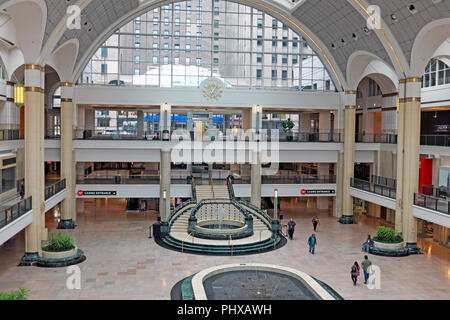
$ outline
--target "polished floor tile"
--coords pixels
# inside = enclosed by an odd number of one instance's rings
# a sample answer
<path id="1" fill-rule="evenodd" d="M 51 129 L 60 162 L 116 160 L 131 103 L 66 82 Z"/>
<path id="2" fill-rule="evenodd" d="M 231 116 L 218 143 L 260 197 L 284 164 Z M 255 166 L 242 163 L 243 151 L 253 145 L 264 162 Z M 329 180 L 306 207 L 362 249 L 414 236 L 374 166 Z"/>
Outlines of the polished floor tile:
<path id="1" fill-rule="evenodd" d="M 179 253 L 162 248 L 149 238 L 149 226 L 157 219 L 157 213 L 125 213 L 125 201 L 108 199 L 86 201 L 84 213 L 77 215 L 77 229 L 68 231 L 74 238 L 78 247 L 85 251 L 88 260 L 79 265 L 81 272 L 81 290 L 68 290 L 66 284 L 69 275 L 64 268 L 50 269 L 17 266 L 24 251 L 24 236 L 23 232 L 0 247 L 0 291 L 8 291 L 23 287 L 30 290 L 30 299 L 169 299 L 172 286 L 183 278 L 211 266 L 233 263 L 266 263 L 291 267 L 307 273 L 327 283 L 346 299 L 450 299 L 450 250 L 437 245 L 429 240 L 418 241 L 425 254 L 399 258 L 369 256 L 373 263 L 381 268 L 381 289 L 369 290 L 359 278 L 357 286 L 353 286 L 350 276 L 350 268 L 354 261 L 361 262 L 364 255 L 360 246 L 368 234 L 374 234 L 378 221 L 368 218 L 356 225 L 341 225 L 327 212 L 306 208 L 306 202 L 300 202 L 289 205 L 283 204 L 281 212 L 286 222 L 292 216 L 298 224 L 293 240 L 279 250 L 257 255 L 230 257 L 204 256 Z M 313 232 L 311 219 L 315 214 L 321 219 L 317 232 L 318 244 L 316 254 L 311 255 L 306 244 L 307 239 Z M 54 231 L 57 224 L 51 212 L 46 217 L 49 230 Z"/>

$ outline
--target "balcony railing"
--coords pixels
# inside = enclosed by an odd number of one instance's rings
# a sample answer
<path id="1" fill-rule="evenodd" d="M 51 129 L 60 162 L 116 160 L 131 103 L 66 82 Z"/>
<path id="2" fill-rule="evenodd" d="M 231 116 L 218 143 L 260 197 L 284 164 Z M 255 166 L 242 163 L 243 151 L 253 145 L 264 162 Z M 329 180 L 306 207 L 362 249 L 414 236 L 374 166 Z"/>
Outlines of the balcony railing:
<path id="1" fill-rule="evenodd" d="M 381 185 L 362 180 L 352 178 L 350 183 L 351 187 L 355 188 L 380 195 L 388 197 L 392 199 L 396 199 L 396 189 L 394 188 L 383 185 Z"/>
<path id="2" fill-rule="evenodd" d="M 17 140 L 21 139 L 21 131 L 23 130 L 17 129 L 2 129 L 4 130 L 0 130 L 0 141 L 4 141 Z"/>
<path id="3" fill-rule="evenodd" d="M 88 176 L 77 176 L 77 184 L 156 184 L 160 184 L 160 178 L 159 173 L 154 173 L 150 175 L 142 174 L 137 175 L 119 174 L 112 172 L 103 172 L 100 174 L 95 174 Z M 262 176 L 262 184 L 336 184 L 336 176 L 330 175 L 325 176 Z M 171 180 L 171 184 L 191 184 L 191 176 L 172 175 Z M 251 177 L 233 177 L 232 180 L 233 184 L 251 184 Z M 209 184 L 210 180 L 209 178 L 203 180 L 199 177 L 194 180 L 200 184 L 204 183 Z M 214 184 L 226 184 L 226 179 L 212 179 Z"/>
<path id="4" fill-rule="evenodd" d="M 414 203 L 415 205 L 436 211 L 449 215 L 450 213 L 450 201 L 442 198 L 420 194 L 415 194 Z"/>
<path id="5" fill-rule="evenodd" d="M 356 134 L 355 137 L 355 142 L 358 143 L 374 143 L 393 144 L 397 144 L 397 135 L 393 134 Z"/>
<path id="6" fill-rule="evenodd" d="M 23 200 L 8 208 L 0 210 L 0 229 L 11 223 L 22 216 L 26 213 L 32 210 L 32 197 L 30 197 Z"/>
<path id="7" fill-rule="evenodd" d="M 46 187 L 45 190 L 45 200 L 47 200 L 49 199 L 66 188 L 66 179 L 63 179 L 52 185 Z"/>
<path id="8" fill-rule="evenodd" d="M 450 147 L 450 135 L 421 135 L 420 140 L 420 144 L 426 146 L 437 146 Z"/>
<path id="9" fill-rule="evenodd" d="M 396 188 L 396 179 L 382 177 L 380 176 L 371 176 L 371 182 L 375 184 L 387 186 L 387 187 Z"/>

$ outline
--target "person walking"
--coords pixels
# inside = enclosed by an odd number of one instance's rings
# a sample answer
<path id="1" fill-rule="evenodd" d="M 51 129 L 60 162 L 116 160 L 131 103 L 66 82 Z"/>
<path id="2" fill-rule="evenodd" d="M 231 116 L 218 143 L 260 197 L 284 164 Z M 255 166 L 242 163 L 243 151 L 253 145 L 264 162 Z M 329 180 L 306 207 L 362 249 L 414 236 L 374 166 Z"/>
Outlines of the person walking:
<path id="1" fill-rule="evenodd" d="M 357 279 L 360 274 L 360 268 L 358 264 L 359 263 L 355 261 L 351 268 L 351 278 L 355 287 L 357 284 Z"/>
<path id="2" fill-rule="evenodd" d="M 369 277 L 369 268 L 372 264 L 373 263 L 369 260 L 367 254 L 366 256 L 365 254 L 364 259 L 361 264 L 363 269 L 364 275 L 364 284 L 367 284 Z"/>
<path id="3" fill-rule="evenodd" d="M 20 187 L 20 191 L 19 193 L 22 200 L 24 199 L 25 192 L 25 188 L 24 183 L 23 181 Z"/>
<path id="4" fill-rule="evenodd" d="M 314 226 L 314 230 L 315 232 L 319 223 L 319 219 L 315 216 L 312 220 L 313 228 Z"/>
<path id="5" fill-rule="evenodd" d="M 293 240 L 293 235 L 296 227 L 296 223 L 294 221 L 292 217 L 288 223 L 288 231 L 289 239 L 292 240 Z"/>
<path id="6" fill-rule="evenodd" d="M 309 246 L 309 252 L 313 254 L 314 256 L 315 252 L 315 247 L 317 244 L 317 238 L 316 240 L 315 234 L 312 234 L 309 238 L 307 243 Z"/>

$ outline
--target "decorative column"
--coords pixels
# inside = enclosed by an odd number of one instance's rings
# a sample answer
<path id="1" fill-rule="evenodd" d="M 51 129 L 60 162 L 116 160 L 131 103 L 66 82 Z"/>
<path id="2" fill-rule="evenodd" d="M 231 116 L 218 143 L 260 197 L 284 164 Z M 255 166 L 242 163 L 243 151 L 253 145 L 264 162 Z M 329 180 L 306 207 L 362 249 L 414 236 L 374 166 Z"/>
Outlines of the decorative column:
<path id="1" fill-rule="evenodd" d="M 262 107 L 258 105 L 252 106 L 251 121 L 251 128 L 253 133 L 253 140 L 256 141 L 256 148 L 252 150 L 251 173 L 251 203 L 257 207 L 261 208 L 261 187 L 262 180 L 261 153 L 259 149 L 259 143 L 261 135 L 262 121 Z"/>
<path id="2" fill-rule="evenodd" d="M 171 177 L 171 153 L 170 149 L 161 149 L 160 158 L 160 197 L 159 208 L 161 223 L 161 232 L 168 232 L 168 220 L 170 213 L 171 195 L 170 197 Z M 164 192 L 166 197 L 164 198 Z"/>
<path id="3" fill-rule="evenodd" d="M 357 90 L 352 91 L 346 91 L 345 96 L 344 132 L 344 154 L 342 190 L 343 198 L 343 213 L 339 221 L 342 224 L 352 224 L 356 223 L 353 216 L 353 198 L 349 195 L 350 181 L 354 176 L 354 158 L 355 136 L 356 103 Z"/>
<path id="4" fill-rule="evenodd" d="M 165 103 L 160 106 L 160 127 L 159 129 L 160 139 L 164 141 L 169 141 L 170 139 L 171 123 L 171 105 Z"/>
<path id="5" fill-rule="evenodd" d="M 262 172 L 261 165 L 261 154 L 258 150 L 254 150 L 252 151 L 251 174 L 251 203 L 259 208 L 261 208 L 261 170 Z"/>
<path id="6" fill-rule="evenodd" d="M 403 180 L 397 181 L 397 185 L 401 184 L 401 190 L 402 198 L 400 202 L 402 206 L 402 234 L 410 253 L 420 253 L 420 249 L 417 245 L 417 220 L 413 215 L 414 194 L 418 192 L 419 169 L 420 149 L 421 96 L 421 89 L 422 79 L 419 77 L 414 77 L 400 80 L 400 109 L 403 109 L 403 128 L 399 127 L 399 131 L 402 129 L 403 135 Z"/>
<path id="7" fill-rule="evenodd" d="M 24 68 L 25 86 L 24 90 L 25 120 L 25 198 L 32 197 L 33 221 L 25 230 L 25 254 L 22 259 L 20 265 L 25 266 L 35 265 L 39 258 L 41 252 L 42 230 L 42 217 L 45 213 L 44 192 L 44 163 L 42 158 L 44 146 L 44 134 L 43 130 L 44 126 L 43 119 L 44 112 L 43 97 L 43 86 L 41 73 L 45 70 L 41 66 L 27 64 Z"/>
<path id="8" fill-rule="evenodd" d="M 399 92 L 403 98 L 401 99 L 399 98 L 397 102 L 397 143 L 396 162 L 397 166 L 396 177 L 396 202 L 395 225 L 395 229 L 397 233 L 402 234 L 403 232 L 403 191 L 404 153 L 404 129 L 405 111 L 404 94 L 406 89 L 404 84 L 400 82 L 399 87 Z"/>
<path id="9" fill-rule="evenodd" d="M 336 177 L 336 197 L 334 198 L 333 209 L 333 216 L 339 219 L 342 215 L 343 209 L 343 178 L 344 156 L 343 152 L 339 152 L 337 161 L 335 169 Z"/>
<path id="10" fill-rule="evenodd" d="M 146 136 L 144 133 L 144 113 L 142 110 L 138 110 L 137 113 L 137 136 L 140 137 L 144 138 Z"/>
<path id="11" fill-rule="evenodd" d="M 329 169 L 329 164 L 325 163 L 319 163 L 318 166 L 318 174 L 320 178 L 324 178 L 327 176 L 329 176 L 329 172 L 330 168 Z M 317 199 L 317 209 L 322 210 L 328 210 L 328 203 L 329 197 L 323 196 L 318 196 Z"/>
<path id="12" fill-rule="evenodd" d="M 61 206 L 61 219 L 58 225 L 58 229 L 75 229 L 74 217 L 76 216 L 75 196 L 75 168 L 73 146 L 73 103 L 72 99 L 73 95 L 73 90 L 72 83 L 68 82 L 61 82 L 61 179 L 66 179 L 66 197 Z"/>

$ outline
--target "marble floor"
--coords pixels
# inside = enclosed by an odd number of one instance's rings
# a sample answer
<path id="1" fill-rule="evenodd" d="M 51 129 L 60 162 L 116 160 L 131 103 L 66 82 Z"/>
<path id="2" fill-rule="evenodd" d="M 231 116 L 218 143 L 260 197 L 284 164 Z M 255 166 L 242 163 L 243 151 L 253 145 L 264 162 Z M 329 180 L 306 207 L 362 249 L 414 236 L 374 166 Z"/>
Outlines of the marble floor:
<path id="1" fill-rule="evenodd" d="M 425 254 L 399 258 L 370 256 L 372 263 L 381 267 L 381 289 L 371 291 L 358 278 L 358 286 L 353 286 L 350 276 L 350 268 L 354 261 L 362 262 L 364 254 L 359 247 L 368 234 L 374 234 L 377 221 L 367 218 L 357 225 L 341 225 L 326 211 L 306 208 L 306 202 L 299 201 L 281 209 L 286 223 L 291 216 L 298 223 L 294 239 L 278 250 L 257 255 L 229 257 L 205 256 L 186 254 L 164 249 L 148 238 L 149 227 L 157 218 L 157 213 L 125 213 L 125 200 L 91 200 L 85 203 L 85 211 L 77 216 L 78 228 L 66 232 L 73 236 L 79 248 L 85 251 L 88 260 L 79 265 L 81 272 L 81 290 L 69 290 L 66 286 L 68 275 L 65 268 L 51 269 L 17 266 L 24 251 L 24 236 L 23 232 L 0 247 L 0 291 L 8 291 L 23 287 L 30 290 L 30 299 L 169 299 L 172 286 L 182 279 L 196 272 L 217 265 L 235 263 L 269 263 L 298 269 L 328 284 L 346 299 L 450 299 L 450 249 L 443 248 L 428 240 L 418 241 Z M 311 219 L 316 214 L 321 220 L 316 234 L 318 242 L 315 255 L 309 254 L 306 241 L 313 231 Z M 48 230 L 55 231 L 57 222 L 50 211 L 46 216 Z"/>

